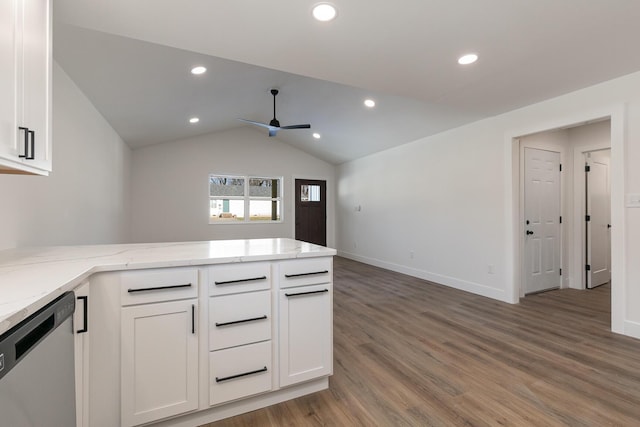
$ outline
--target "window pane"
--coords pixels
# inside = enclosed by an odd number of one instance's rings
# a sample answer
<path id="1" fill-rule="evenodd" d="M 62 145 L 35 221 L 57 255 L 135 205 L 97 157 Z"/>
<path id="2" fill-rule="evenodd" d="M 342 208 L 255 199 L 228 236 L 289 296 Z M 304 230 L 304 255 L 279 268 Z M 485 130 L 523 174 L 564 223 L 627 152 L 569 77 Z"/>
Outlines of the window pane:
<path id="1" fill-rule="evenodd" d="M 280 201 L 262 200 L 250 200 L 250 215 L 249 219 L 252 221 L 278 221 L 281 219 L 280 210 Z"/>
<path id="2" fill-rule="evenodd" d="M 222 199 L 210 199 L 210 222 L 227 222 L 244 221 L 244 200 Z"/>
<path id="3" fill-rule="evenodd" d="M 249 197 L 261 197 L 276 198 L 280 197 L 280 179 L 276 178 L 254 178 L 249 178 Z"/>
<path id="4" fill-rule="evenodd" d="M 213 197 L 236 196 L 244 197 L 244 178 L 240 177 L 236 177 L 214 176 L 212 175 L 209 177 L 210 181 L 210 196 Z"/>
<path id="5" fill-rule="evenodd" d="M 320 185 L 301 185 L 301 202 L 320 202 Z"/>

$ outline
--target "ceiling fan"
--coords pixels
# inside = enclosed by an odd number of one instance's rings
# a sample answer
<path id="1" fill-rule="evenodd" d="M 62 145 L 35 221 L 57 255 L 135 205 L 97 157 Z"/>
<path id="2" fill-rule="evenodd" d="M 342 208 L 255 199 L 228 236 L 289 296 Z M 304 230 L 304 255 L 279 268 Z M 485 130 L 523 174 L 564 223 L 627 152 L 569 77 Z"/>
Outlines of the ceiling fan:
<path id="1" fill-rule="evenodd" d="M 273 96 L 273 105 L 274 113 L 273 118 L 268 124 L 245 119 L 238 118 L 240 121 L 255 125 L 269 129 L 269 137 L 276 136 L 277 132 L 282 129 L 308 129 L 311 127 L 310 124 L 300 124 L 296 125 L 280 126 L 280 122 L 276 118 L 276 97 L 280 91 L 277 89 L 271 89 L 270 92 Z"/>

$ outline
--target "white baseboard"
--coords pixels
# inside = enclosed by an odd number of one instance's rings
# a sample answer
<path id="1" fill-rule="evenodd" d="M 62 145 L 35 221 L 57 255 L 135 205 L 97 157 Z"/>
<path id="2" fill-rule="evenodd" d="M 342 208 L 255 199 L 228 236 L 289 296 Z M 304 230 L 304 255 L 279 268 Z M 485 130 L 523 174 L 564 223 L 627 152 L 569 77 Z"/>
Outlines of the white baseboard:
<path id="1" fill-rule="evenodd" d="M 628 320 L 625 320 L 624 325 L 624 329 L 623 334 L 637 339 L 640 339 L 640 323 Z"/>
<path id="2" fill-rule="evenodd" d="M 338 251 L 339 256 L 389 270 L 426 280 L 439 284 L 508 303 L 514 303 L 508 297 L 507 293 L 503 290 L 490 287 L 481 284 L 443 275 L 380 260 L 342 251 Z"/>

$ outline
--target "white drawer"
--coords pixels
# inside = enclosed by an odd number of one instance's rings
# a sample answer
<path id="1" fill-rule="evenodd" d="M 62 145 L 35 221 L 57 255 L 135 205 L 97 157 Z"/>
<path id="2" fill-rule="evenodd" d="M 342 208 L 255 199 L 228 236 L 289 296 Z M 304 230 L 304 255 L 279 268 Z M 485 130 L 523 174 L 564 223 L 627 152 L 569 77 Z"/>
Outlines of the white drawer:
<path id="1" fill-rule="evenodd" d="M 210 267 L 209 272 L 209 295 L 220 295 L 270 289 L 271 285 L 271 263 L 237 263 Z"/>
<path id="2" fill-rule="evenodd" d="M 123 306 L 130 305 L 193 298 L 198 296 L 198 268 L 164 268 L 162 269 L 154 269 L 124 272 L 120 274 L 121 292 L 121 303 Z"/>
<path id="3" fill-rule="evenodd" d="M 296 260 L 284 261 L 279 264 L 279 287 L 284 288 L 307 285 L 328 283 L 332 282 L 333 273 L 332 272 L 332 257 L 324 257 L 322 258 L 300 259 Z"/>
<path id="4" fill-rule="evenodd" d="M 269 290 L 254 292 L 210 297 L 209 314 L 209 350 L 217 350 L 271 339 L 271 294 Z"/>
<path id="5" fill-rule="evenodd" d="M 210 406 L 272 390 L 272 383 L 271 360 L 272 356 L 271 341 L 258 343 L 216 351 L 210 353 L 210 382 L 209 396 Z"/>

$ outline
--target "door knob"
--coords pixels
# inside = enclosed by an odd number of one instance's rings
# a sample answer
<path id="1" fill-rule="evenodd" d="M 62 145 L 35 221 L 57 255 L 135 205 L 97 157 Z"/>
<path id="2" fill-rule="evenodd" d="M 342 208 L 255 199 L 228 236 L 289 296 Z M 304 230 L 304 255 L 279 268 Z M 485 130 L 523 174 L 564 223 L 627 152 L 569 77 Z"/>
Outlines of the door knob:
<path id="1" fill-rule="evenodd" d="M 533 231 L 529 230 L 527 230 L 526 233 L 526 235 L 533 235 L 534 233 Z"/>

